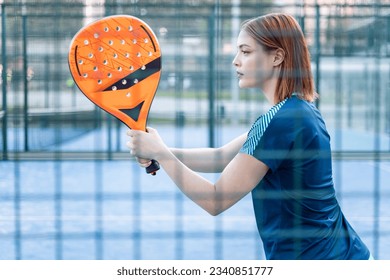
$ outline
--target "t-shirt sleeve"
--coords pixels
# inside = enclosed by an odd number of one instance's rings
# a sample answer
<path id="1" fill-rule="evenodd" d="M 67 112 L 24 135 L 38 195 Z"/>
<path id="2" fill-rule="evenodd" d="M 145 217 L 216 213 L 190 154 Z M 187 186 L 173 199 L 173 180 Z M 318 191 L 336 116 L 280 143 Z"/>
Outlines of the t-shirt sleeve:
<path id="1" fill-rule="evenodd" d="M 273 172 L 284 162 L 294 143 L 295 133 L 291 123 L 288 119 L 284 120 L 280 116 L 273 119 L 266 125 L 264 125 L 264 121 L 261 117 L 253 126 L 249 132 L 247 139 L 240 151 L 241 153 L 245 153 L 254 157 L 268 166 Z"/>

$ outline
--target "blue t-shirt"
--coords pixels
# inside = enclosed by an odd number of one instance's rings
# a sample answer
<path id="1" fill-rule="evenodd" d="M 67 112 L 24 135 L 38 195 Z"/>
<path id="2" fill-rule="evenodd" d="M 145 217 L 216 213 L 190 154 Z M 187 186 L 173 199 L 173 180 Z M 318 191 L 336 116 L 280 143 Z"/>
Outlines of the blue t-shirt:
<path id="1" fill-rule="evenodd" d="M 274 106 L 254 123 L 240 152 L 251 155 L 268 166 L 269 170 L 265 176 L 252 192 L 252 196 L 257 225 L 264 245 L 265 254 L 267 259 L 369 259 L 370 252 L 345 218 L 336 199 L 332 176 L 330 138 L 321 115 L 314 105 L 294 95 Z"/>

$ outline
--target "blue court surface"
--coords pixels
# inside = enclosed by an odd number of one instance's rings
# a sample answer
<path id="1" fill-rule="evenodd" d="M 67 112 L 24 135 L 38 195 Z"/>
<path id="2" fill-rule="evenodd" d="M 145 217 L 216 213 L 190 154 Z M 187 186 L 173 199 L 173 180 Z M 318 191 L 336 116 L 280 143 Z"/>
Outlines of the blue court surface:
<path id="1" fill-rule="evenodd" d="M 0 259 L 264 259 L 261 242 L 256 229 L 250 195 L 218 217 L 212 217 L 181 194 L 161 169 L 156 176 L 147 175 L 129 156 L 128 160 L 48 160 L 0 161 Z M 390 162 L 354 159 L 334 160 L 334 179 L 338 195 L 344 214 L 371 250 L 376 259 L 390 259 Z M 389 151 L 389 138 L 385 135 L 375 136 L 364 132 L 343 130 L 342 137 L 337 136 L 331 129 L 333 149 L 357 151 L 372 150 L 376 147 L 384 151 Z M 154 125 L 169 146 L 194 147 L 207 146 L 207 127 L 186 126 L 180 129 L 165 125 Z M 105 151 L 108 141 L 106 129 L 89 132 L 60 145 L 46 148 L 47 150 L 76 151 Z M 218 146 L 245 132 L 248 128 L 237 125 L 217 129 L 216 136 Z M 117 133 L 113 131 L 111 144 L 119 143 L 119 151 L 126 151 L 125 143 L 127 139 L 124 126 Z M 14 131 L 10 131 L 10 145 L 21 145 L 12 139 Z M 207 178 L 215 180 L 218 174 L 206 174 Z"/>

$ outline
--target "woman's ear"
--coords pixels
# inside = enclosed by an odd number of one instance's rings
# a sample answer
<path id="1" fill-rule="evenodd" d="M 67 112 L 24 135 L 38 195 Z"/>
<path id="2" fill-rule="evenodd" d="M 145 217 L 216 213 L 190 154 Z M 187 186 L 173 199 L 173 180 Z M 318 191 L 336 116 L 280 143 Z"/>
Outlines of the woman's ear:
<path id="1" fill-rule="evenodd" d="M 285 55 L 285 51 L 283 49 L 279 48 L 275 50 L 274 58 L 273 62 L 274 66 L 278 66 L 284 61 Z"/>

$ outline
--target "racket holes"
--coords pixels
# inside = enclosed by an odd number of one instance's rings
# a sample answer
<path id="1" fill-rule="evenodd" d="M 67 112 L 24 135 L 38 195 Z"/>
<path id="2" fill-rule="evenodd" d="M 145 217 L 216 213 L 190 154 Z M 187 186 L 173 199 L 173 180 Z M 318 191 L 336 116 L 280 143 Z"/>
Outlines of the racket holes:
<path id="1" fill-rule="evenodd" d="M 132 31 L 133 29 L 132 25 L 131 27 L 130 25 L 128 28 L 129 31 Z"/>
<path id="2" fill-rule="evenodd" d="M 114 41 L 113 43 L 113 40 L 110 40 L 108 41 L 109 45 L 113 45 Z"/>
<path id="3" fill-rule="evenodd" d="M 117 69 L 119 72 L 122 71 L 122 67 L 119 66 Z"/>
<path id="4" fill-rule="evenodd" d="M 94 33 L 94 37 L 95 39 L 99 38 L 99 33 Z"/>
<path id="5" fill-rule="evenodd" d="M 80 65 L 83 64 L 83 60 L 80 59 L 78 62 Z"/>
<path id="6" fill-rule="evenodd" d="M 125 78 L 123 81 L 122 79 L 122 84 L 125 85 L 127 84 L 127 80 Z"/>
<path id="7" fill-rule="evenodd" d="M 149 57 L 152 56 L 152 52 L 148 52 L 148 55 Z"/>
<path id="8" fill-rule="evenodd" d="M 98 67 L 96 66 L 94 66 L 93 69 L 94 71 L 98 71 Z"/>
<path id="9" fill-rule="evenodd" d="M 100 46 L 98 49 L 99 52 L 103 52 L 104 50 L 104 48 Z"/>
<path id="10" fill-rule="evenodd" d="M 114 53 L 113 56 L 114 58 L 118 58 L 118 54 L 116 53 Z"/>
<path id="11" fill-rule="evenodd" d="M 109 30 L 108 26 L 107 28 L 106 26 L 104 29 L 105 32 L 108 32 Z"/>
<path id="12" fill-rule="evenodd" d="M 137 84 L 138 83 L 138 79 L 134 79 L 134 84 Z"/>
<path id="13" fill-rule="evenodd" d="M 144 65 L 142 65 L 141 70 L 145 70 L 146 68 L 146 66 Z"/>
<path id="14" fill-rule="evenodd" d="M 111 75 L 113 74 L 109 73 L 107 74 L 108 78 L 111 78 L 113 76 Z"/>
<path id="15" fill-rule="evenodd" d="M 84 40 L 84 45 L 88 45 L 89 43 L 89 41 L 88 40 Z"/>
<path id="16" fill-rule="evenodd" d="M 146 37 L 144 40 L 144 43 L 148 43 L 148 39 Z"/>
<path id="17" fill-rule="evenodd" d="M 85 72 L 83 75 L 84 78 L 87 78 L 88 76 L 87 72 L 86 74 Z"/>
<path id="18" fill-rule="evenodd" d="M 139 52 L 137 52 L 136 56 L 139 57 L 141 57 L 141 53 Z"/>
<path id="19" fill-rule="evenodd" d="M 93 53 L 89 53 L 88 56 L 89 58 L 93 58 Z"/>
<path id="20" fill-rule="evenodd" d="M 126 97 L 130 98 L 131 97 L 131 93 L 129 91 L 126 95 Z"/>
<path id="21" fill-rule="evenodd" d="M 128 54 L 127 52 L 125 55 L 126 58 L 129 58 L 130 56 L 129 52 Z"/>
<path id="22" fill-rule="evenodd" d="M 129 68 L 131 71 L 135 69 L 133 68 L 135 67 L 131 66 Z"/>
<path id="23" fill-rule="evenodd" d="M 117 90 L 117 87 L 116 86 L 112 86 L 112 90 L 115 91 Z"/>
<path id="24" fill-rule="evenodd" d="M 97 82 L 98 84 L 102 84 L 102 80 L 99 79 Z"/>
<path id="25" fill-rule="evenodd" d="M 120 31 L 121 30 L 120 26 L 117 26 L 116 29 L 116 31 Z"/>
<path id="26" fill-rule="evenodd" d="M 122 45 L 125 45 L 125 40 L 122 39 L 121 42 Z"/>
<path id="27" fill-rule="evenodd" d="M 108 61 L 107 60 L 103 60 L 103 64 L 106 65 L 108 64 Z"/>
<path id="28" fill-rule="evenodd" d="M 134 39 L 132 40 L 133 44 L 137 44 L 137 41 L 138 40 Z"/>

